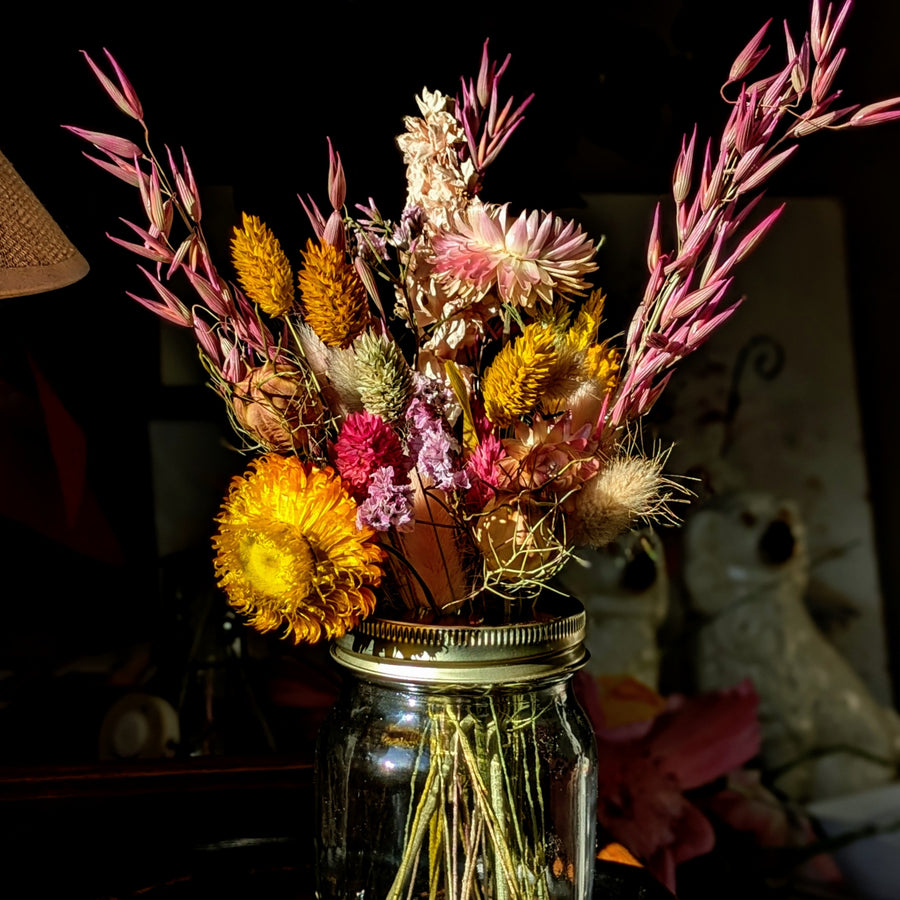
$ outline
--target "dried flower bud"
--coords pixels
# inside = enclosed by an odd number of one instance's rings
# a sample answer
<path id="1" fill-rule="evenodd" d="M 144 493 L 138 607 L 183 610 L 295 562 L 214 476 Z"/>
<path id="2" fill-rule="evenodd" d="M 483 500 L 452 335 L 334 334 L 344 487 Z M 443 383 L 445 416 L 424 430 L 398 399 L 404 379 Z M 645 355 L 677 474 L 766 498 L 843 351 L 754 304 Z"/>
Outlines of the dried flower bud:
<path id="1" fill-rule="evenodd" d="M 309 445 L 308 426 L 315 422 L 321 413 L 321 406 L 317 397 L 309 388 L 306 374 L 296 369 L 278 369 L 270 362 L 253 370 L 246 378 L 232 386 L 231 404 L 238 426 L 266 449 L 275 452 L 288 452 Z"/>
<path id="2" fill-rule="evenodd" d="M 662 471 L 668 452 L 653 457 L 622 455 L 614 458 L 591 480 L 586 483 L 575 499 L 575 514 L 572 518 L 575 529 L 575 544 L 602 547 L 641 521 L 648 522 L 654 519 L 672 520 L 674 516 L 669 506 L 675 492 L 688 493 L 685 488 L 665 476 Z"/>
<path id="3" fill-rule="evenodd" d="M 395 422 L 403 416 L 412 394 L 412 373 L 397 345 L 386 338 L 369 331 L 362 334 L 355 340 L 356 363 L 355 367 L 359 394 L 366 409 L 390 423 Z"/>
<path id="4" fill-rule="evenodd" d="M 487 508 L 484 514 L 479 517 L 474 533 L 476 543 L 483 556 L 488 577 L 508 583 L 546 580 L 563 565 L 567 557 L 564 547 L 555 534 L 553 509 L 542 508 L 523 500 L 501 500 L 497 497 Z"/>

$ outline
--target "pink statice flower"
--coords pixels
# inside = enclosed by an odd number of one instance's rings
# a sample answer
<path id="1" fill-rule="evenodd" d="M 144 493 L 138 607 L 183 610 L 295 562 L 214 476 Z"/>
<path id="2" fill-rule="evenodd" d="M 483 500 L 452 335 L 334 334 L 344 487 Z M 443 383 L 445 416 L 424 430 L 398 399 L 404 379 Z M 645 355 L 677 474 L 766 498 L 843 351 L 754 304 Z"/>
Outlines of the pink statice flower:
<path id="1" fill-rule="evenodd" d="M 406 414 L 409 430 L 407 444 L 411 457 L 416 458 L 423 442 L 425 433 L 433 429 L 438 422 L 438 418 L 432 406 L 419 396 L 415 396 L 410 402 Z"/>
<path id="2" fill-rule="evenodd" d="M 435 378 L 418 373 L 414 373 L 414 395 L 433 410 L 442 415 L 447 416 L 450 409 L 456 406 L 456 401 L 452 391 L 443 379 Z"/>
<path id="3" fill-rule="evenodd" d="M 438 234 L 433 239 L 434 273 L 449 293 L 476 300 L 494 290 L 502 302 L 533 310 L 539 300 L 551 304 L 555 298 L 582 295 L 590 287 L 584 276 L 598 269 L 594 259 L 598 247 L 578 225 L 550 214 L 536 211 L 522 214 L 513 221 L 509 220 L 508 205 L 494 206 L 472 203 L 466 210 L 455 215 L 449 229 Z"/>
<path id="4" fill-rule="evenodd" d="M 371 230 L 357 236 L 356 247 L 357 254 L 366 264 L 373 265 L 391 259 L 387 247 L 387 241 L 383 234 Z"/>
<path id="5" fill-rule="evenodd" d="M 400 223 L 393 228 L 391 235 L 391 243 L 400 250 L 410 250 L 423 231 L 425 218 L 421 208 L 411 204 L 402 211 Z"/>
<path id="6" fill-rule="evenodd" d="M 712 851 L 716 837 L 710 821 L 685 795 L 686 791 L 703 786 L 742 766 L 759 752 L 758 697 L 749 680 L 731 689 L 691 697 L 669 696 L 661 713 L 649 719 L 608 728 L 596 680 L 584 675 L 575 682 L 582 704 L 594 724 L 598 747 L 598 823 L 616 840 L 642 861 L 658 879 L 674 891 L 677 864 Z"/>
<path id="7" fill-rule="evenodd" d="M 332 455 L 335 466 L 356 500 L 361 500 L 367 496 L 371 474 L 388 465 L 398 472 L 407 472 L 410 466 L 398 437 L 382 418 L 367 411 L 350 413 L 345 420 L 338 438 L 332 447 Z"/>
<path id="8" fill-rule="evenodd" d="M 464 490 L 469 488 L 469 479 L 465 471 L 459 468 L 459 444 L 446 427 L 443 417 L 437 415 L 432 406 L 419 397 L 414 397 L 409 406 L 407 413 L 410 424 L 408 447 L 410 456 L 415 459 L 417 472 L 424 482 L 445 491 Z"/>
<path id="9" fill-rule="evenodd" d="M 393 528 L 400 532 L 410 531 L 413 527 L 413 488 L 408 479 L 407 475 L 404 471 L 398 480 L 393 466 L 382 466 L 370 474 L 367 498 L 360 505 L 357 515 L 357 525 L 361 528 L 368 526 L 380 532 L 386 532 Z"/>
<path id="10" fill-rule="evenodd" d="M 458 444 L 455 438 L 443 427 L 442 423 L 438 423 L 438 427 L 433 428 L 424 433 L 417 459 L 417 470 L 426 480 L 430 479 L 436 488 L 445 491 L 466 490 L 470 487 L 469 478 L 465 471 L 458 466 L 459 461 Z"/>

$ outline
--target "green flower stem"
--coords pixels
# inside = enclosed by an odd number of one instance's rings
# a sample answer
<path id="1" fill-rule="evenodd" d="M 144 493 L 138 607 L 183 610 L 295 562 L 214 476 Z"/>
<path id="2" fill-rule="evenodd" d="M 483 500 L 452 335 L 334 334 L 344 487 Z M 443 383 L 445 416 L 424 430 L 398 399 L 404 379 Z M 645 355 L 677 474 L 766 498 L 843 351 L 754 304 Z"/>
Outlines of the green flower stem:
<path id="1" fill-rule="evenodd" d="M 515 882 L 515 868 L 508 845 L 503 839 L 500 827 L 490 803 L 490 798 L 479 768 L 479 762 L 462 732 L 461 726 L 453 711 L 447 708 L 446 713 L 450 721 L 461 733 L 460 746 L 470 779 L 475 804 L 480 807 L 484 815 L 485 825 L 493 848 L 503 869 L 509 892 L 509 900 L 519 900 L 519 892 Z"/>
<path id="2" fill-rule="evenodd" d="M 508 845 L 508 837 L 507 820 L 504 802 L 505 798 L 502 767 L 498 754 L 492 757 L 489 762 L 490 780 L 490 791 L 493 811 L 497 821 L 497 827 L 504 844 Z M 496 875 L 496 894 L 497 900 L 508 900 L 509 896 L 505 880 L 498 871 Z"/>
<path id="3" fill-rule="evenodd" d="M 474 888 L 475 865 L 477 858 L 477 848 L 483 843 L 484 829 L 484 819 L 477 806 L 473 811 L 472 820 L 466 850 L 465 864 L 460 899 L 470 897 Z"/>
<path id="4" fill-rule="evenodd" d="M 513 697 L 508 702 L 490 697 L 490 714 L 485 725 L 469 714 L 461 718 L 452 702 L 437 703 L 428 710 L 428 725 L 420 737 L 415 772 L 421 771 L 420 762 L 428 769 L 420 788 L 413 774 L 403 853 L 386 900 L 410 900 L 415 894 L 433 900 L 545 900 L 550 900 L 546 873 L 545 820 L 533 705 Z M 419 863 L 427 852 L 427 889 L 418 878 Z"/>
<path id="5" fill-rule="evenodd" d="M 506 793 L 512 801 L 513 791 L 505 754 L 498 752 L 497 759 L 502 769 Z M 518 850 L 520 855 L 524 855 L 526 848 L 518 816 L 513 815 L 510 820 L 514 831 Z M 500 722 L 494 697 L 489 698 L 492 719 L 498 739 L 501 733 Z M 515 748 L 517 758 L 520 750 L 526 750 L 521 741 L 517 728 Z M 527 786 L 529 779 L 529 773 L 527 765 L 522 765 L 521 767 Z M 521 698 L 515 697 L 517 706 L 522 703 Z M 514 724 L 516 717 L 515 713 L 511 718 Z M 533 834 L 541 834 L 535 828 Z M 510 801 L 510 809 L 515 807 Z M 532 808 L 532 821 L 534 812 Z"/>
<path id="6" fill-rule="evenodd" d="M 425 783 L 412 825 L 412 832 L 408 840 L 395 878 L 386 900 L 397 900 L 401 895 L 402 887 L 410 873 L 414 873 L 413 858 L 418 859 L 418 854 L 439 799 L 441 782 L 440 774 L 450 767 L 452 761 L 449 757 L 441 763 L 440 768 L 432 762 L 429 768 Z"/>
<path id="7" fill-rule="evenodd" d="M 418 868 L 421 851 L 421 844 L 417 849 L 412 863 L 411 870 L 414 874 Z M 415 877 L 409 879 L 410 880 L 407 892 L 406 900 L 412 900 L 414 892 L 415 882 Z"/>
<path id="8" fill-rule="evenodd" d="M 534 790 L 537 802 L 532 792 L 531 769 L 529 765 L 523 763 L 522 770 L 524 774 L 526 797 L 526 806 L 531 815 L 532 831 L 534 835 L 543 835 L 544 831 L 545 813 L 542 794 L 539 781 L 539 769 L 540 757 L 538 751 L 538 735 L 535 727 L 536 717 L 532 716 L 530 723 L 530 736 L 534 750 L 535 772 Z M 535 856 L 533 863 L 536 869 L 546 870 L 546 848 L 543 841 L 536 841 L 533 849 Z M 549 898 L 549 889 L 545 879 L 539 879 L 540 898 Z"/>
<path id="9" fill-rule="evenodd" d="M 452 790 L 452 816 L 449 843 L 452 843 L 452 855 L 450 860 L 449 871 L 450 875 L 449 894 L 448 900 L 457 900 L 456 892 L 458 881 L 458 844 L 457 835 L 463 837 L 459 829 L 459 791 Z M 458 757 L 458 735 L 456 735 L 453 757 L 452 785 L 457 785 L 459 776 Z"/>

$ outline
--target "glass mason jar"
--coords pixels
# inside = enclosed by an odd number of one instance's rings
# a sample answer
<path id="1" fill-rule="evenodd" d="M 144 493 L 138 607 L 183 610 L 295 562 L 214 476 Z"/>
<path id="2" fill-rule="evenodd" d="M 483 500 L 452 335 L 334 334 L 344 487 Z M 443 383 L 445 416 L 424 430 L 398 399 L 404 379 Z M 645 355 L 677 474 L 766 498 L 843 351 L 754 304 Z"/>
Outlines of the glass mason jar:
<path id="1" fill-rule="evenodd" d="M 341 697 L 321 731 L 317 750 L 318 896 L 321 900 L 438 900 L 587 900 L 591 894 L 595 848 L 597 765 L 593 731 L 572 693 L 571 675 L 587 661 L 583 643 L 586 616 L 578 601 L 558 596 L 551 616 L 537 612 L 533 621 L 503 626 L 420 625 L 373 618 L 332 645 L 332 656 L 349 671 Z"/>

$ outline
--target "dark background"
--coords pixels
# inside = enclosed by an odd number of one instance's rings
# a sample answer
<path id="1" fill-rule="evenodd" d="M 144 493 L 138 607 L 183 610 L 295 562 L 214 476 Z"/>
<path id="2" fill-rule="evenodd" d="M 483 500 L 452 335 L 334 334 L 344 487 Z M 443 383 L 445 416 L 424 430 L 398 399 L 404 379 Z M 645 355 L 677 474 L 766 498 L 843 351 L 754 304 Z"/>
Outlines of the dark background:
<path id="1" fill-rule="evenodd" d="M 136 192 L 83 160 L 81 141 L 58 127 L 65 123 L 134 137 L 133 123 L 114 110 L 77 50 L 86 49 L 99 61 L 104 46 L 114 53 L 142 97 L 155 148 L 185 146 L 202 189 L 233 187 L 235 215 L 210 222 L 212 241 L 223 243 L 240 210 L 257 213 L 294 252 L 310 234 L 296 194 L 326 202 L 327 135 L 343 156 L 351 203 L 374 197 L 385 214 L 398 215 L 404 194 L 403 166 L 393 142 L 422 85 L 452 93 L 461 74 L 476 75 L 485 36 L 495 56 L 513 53 L 503 89 L 518 99 L 537 92 L 525 123 L 490 171 L 483 196 L 525 208 L 577 207 L 581 191 L 667 193 L 681 135 L 698 123 L 700 136 L 717 138 L 728 113 L 717 92 L 734 57 L 770 14 L 773 69 L 784 58 L 779 17 L 788 17 L 797 38 L 807 26 L 808 3 L 780 0 L 727 5 L 711 0 L 671 0 L 525 5 L 489 3 L 476 6 L 374 4 L 343 1 L 314 7 L 297 5 L 280 14 L 255 6 L 199 13 L 190 3 L 59 10 L 19 6 L 19 27 L 7 27 L 0 67 L 0 148 L 92 265 L 88 278 L 59 292 L 4 301 L 0 309 L 0 372 L 6 391 L 5 442 L 29 450 L 9 455 L 0 482 L 33 485 L 38 529 L 9 516 L 0 520 L 0 665 L 5 705 L 69 660 L 114 649 L 124 657 L 141 641 L 164 641 L 172 612 L 162 594 L 154 533 L 147 422 L 161 417 L 208 420 L 227 430 L 224 413 L 212 391 L 160 385 L 158 326 L 124 291 L 146 291 L 131 255 L 108 242 L 105 232 L 128 236 L 117 215 L 141 222 Z M 771 188 L 773 195 L 837 195 L 845 207 L 855 349 L 888 635 L 898 631 L 900 478 L 894 463 L 895 371 L 898 343 L 897 276 L 900 122 L 873 129 L 812 137 Z M 847 101 L 865 103 L 900 93 L 900 5 L 867 0 L 851 16 L 844 42 L 850 49 L 840 77 Z M 42 373 L 86 434 L 89 501 L 73 528 L 62 521 L 51 460 L 33 416 L 34 366 Z M 611 293 L 610 316 L 625 322 L 639 298 Z M 208 578 L 208 545 L 196 550 Z M 814 317 L 816 297 L 798 297 Z M 898 688 L 896 637 L 890 640 Z"/>

